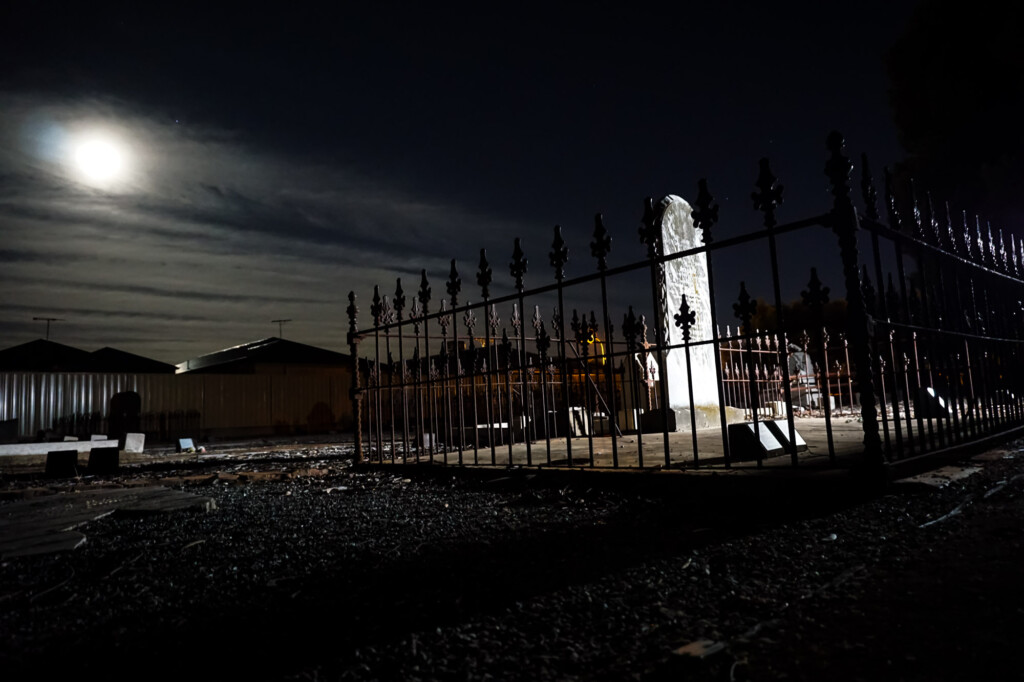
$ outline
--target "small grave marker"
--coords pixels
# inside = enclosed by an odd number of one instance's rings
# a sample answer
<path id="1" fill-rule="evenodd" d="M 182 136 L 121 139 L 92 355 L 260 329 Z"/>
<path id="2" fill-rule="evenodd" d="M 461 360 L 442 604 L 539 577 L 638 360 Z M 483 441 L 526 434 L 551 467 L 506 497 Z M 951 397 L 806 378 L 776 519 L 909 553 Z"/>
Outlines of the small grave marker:
<path id="1" fill-rule="evenodd" d="M 730 444 L 735 460 L 749 460 L 758 459 L 758 450 L 762 458 L 778 456 L 784 453 L 784 448 L 768 427 L 765 422 L 759 422 L 756 432 L 753 422 L 729 424 L 729 432 Z"/>
<path id="2" fill-rule="evenodd" d="M 47 453 L 45 472 L 46 476 L 62 478 L 67 477 L 73 477 L 78 475 L 77 466 L 77 460 L 78 454 L 77 450 L 64 449 L 62 450 L 52 450 Z"/>
<path id="3" fill-rule="evenodd" d="M 124 450 L 127 453 L 138 454 L 144 452 L 145 434 L 143 433 L 128 433 L 125 435 Z"/>
<path id="4" fill-rule="evenodd" d="M 107 474 L 116 473 L 119 468 L 119 447 L 107 447 L 91 448 L 88 463 L 88 470 L 90 474 Z"/>

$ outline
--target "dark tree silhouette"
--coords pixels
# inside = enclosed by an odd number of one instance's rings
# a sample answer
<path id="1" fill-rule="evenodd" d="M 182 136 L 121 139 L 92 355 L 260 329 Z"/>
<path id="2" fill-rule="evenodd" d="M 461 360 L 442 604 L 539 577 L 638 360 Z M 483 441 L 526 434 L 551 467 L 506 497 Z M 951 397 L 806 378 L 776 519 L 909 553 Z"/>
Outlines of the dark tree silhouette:
<path id="1" fill-rule="evenodd" d="M 967 3 L 944 0 L 923 0 L 886 58 L 890 84 L 890 99 L 901 142 L 909 156 L 897 169 L 898 176 L 916 178 L 920 189 L 926 188 L 960 207 L 1020 234 L 1024 232 L 1024 105 L 1024 50 L 1021 46 L 1024 12 L 1017 3 L 985 0 Z"/>

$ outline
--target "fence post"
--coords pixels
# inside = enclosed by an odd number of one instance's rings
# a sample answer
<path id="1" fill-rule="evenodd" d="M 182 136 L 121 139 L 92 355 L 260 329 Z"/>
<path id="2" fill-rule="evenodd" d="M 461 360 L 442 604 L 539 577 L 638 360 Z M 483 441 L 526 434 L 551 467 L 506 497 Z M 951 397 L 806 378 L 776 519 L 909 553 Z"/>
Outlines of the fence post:
<path id="1" fill-rule="evenodd" d="M 362 396 L 360 386 L 360 372 L 358 354 L 357 317 L 358 311 L 355 292 L 350 290 L 347 312 L 349 319 L 348 344 L 352 360 L 352 385 L 350 392 L 353 407 L 355 426 L 355 461 L 358 464 L 363 462 L 362 425 Z"/>
<path id="2" fill-rule="evenodd" d="M 847 304 L 849 346 L 857 378 L 857 388 L 861 404 L 862 427 L 864 436 L 864 464 L 869 469 L 882 469 L 884 462 L 875 403 L 875 394 L 870 340 L 873 333 L 873 324 L 865 307 L 860 280 L 860 270 L 857 237 L 859 226 L 858 216 L 850 198 L 849 180 L 853 167 L 849 159 L 842 154 L 844 141 L 840 133 L 834 131 L 827 137 L 827 147 L 831 154 L 825 168 L 825 173 L 830 179 L 834 201 L 831 217 L 832 228 L 838 238 L 844 274 Z"/>

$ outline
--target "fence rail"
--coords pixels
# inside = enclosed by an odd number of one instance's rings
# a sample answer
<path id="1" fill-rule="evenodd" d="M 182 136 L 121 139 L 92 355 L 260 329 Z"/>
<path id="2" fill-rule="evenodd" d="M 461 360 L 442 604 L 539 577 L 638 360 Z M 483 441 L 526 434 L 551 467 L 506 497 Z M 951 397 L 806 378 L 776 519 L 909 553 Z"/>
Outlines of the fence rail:
<path id="1" fill-rule="evenodd" d="M 849 181 L 853 166 L 843 152 L 843 140 L 836 132 L 828 137 L 826 172 L 832 186 L 833 206 L 829 213 L 780 225 L 774 216 L 783 190 L 763 159 L 752 197 L 763 226 L 751 233 L 715 241 L 719 209 L 702 179 L 693 206 L 669 196 L 659 204 L 646 200 L 639 233 L 647 257 L 612 269 L 607 262 L 612 239 L 598 214 L 590 247 L 596 270 L 572 279 L 564 275 L 569 249 L 556 225 L 547 259 L 553 279 L 531 289 L 524 284 L 529 262 L 517 238 L 508 265 L 515 293 L 492 297 L 493 270 L 483 249 L 474 275 L 478 293 L 470 302 L 455 260 L 437 300 L 424 269 L 417 291 L 407 296 L 399 278 L 392 295 L 375 286 L 369 309 L 372 325 L 361 329 L 355 292 L 349 293 L 349 342 L 354 364 L 357 454 L 380 461 L 515 466 L 683 467 L 860 462 L 870 466 L 970 442 L 1020 426 L 1022 418 L 1020 355 L 1024 322 L 1024 245 L 974 224 L 954 227 L 949 209 L 938 211 L 910 188 L 901 195 L 886 174 L 886 222 L 877 213 L 877 196 L 864 158 L 861 183 L 863 211 L 854 208 Z M 783 301 L 779 262 L 781 235 L 830 232 L 831 252 L 815 254 L 834 266 L 821 269 L 843 295 L 833 302 L 816 266 L 806 263 L 808 281 L 798 300 Z M 772 287 L 755 298 L 742 280 L 731 279 L 714 265 L 750 245 L 761 248 Z M 718 311 L 725 292 L 736 292 L 730 321 Z"/>

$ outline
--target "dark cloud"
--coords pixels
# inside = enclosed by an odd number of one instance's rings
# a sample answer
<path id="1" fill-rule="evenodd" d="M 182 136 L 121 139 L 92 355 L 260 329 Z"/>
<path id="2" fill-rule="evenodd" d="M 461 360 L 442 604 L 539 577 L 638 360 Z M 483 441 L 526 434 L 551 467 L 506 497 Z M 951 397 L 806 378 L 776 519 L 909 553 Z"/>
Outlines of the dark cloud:
<path id="1" fill-rule="evenodd" d="M 178 322 L 212 322 L 211 318 L 189 314 L 171 313 L 165 311 L 157 312 L 149 312 L 138 310 L 101 310 L 78 307 L 72 308 L 53 307 L 45 309 L 41 309 L 31 306 L 12 304 L 0 305 L 0 311 L 6 314 L 32 314 L 38 317 L 58 315 L 72 315 L 91 318 L 118 318 L 171 321 Z M 31 327 L 38 327 L 38 322 L 32 322 Z M 20 323 L 28 327 L 30 323 Z"/>
<path id="2" fill-rule="evenodd" d="M 204 292 L 175 289 L 163 289 L 149 286 L 125 284 L 107 284 L 84 282 L 79 279 L 62 282 L 41 279 L 21 278 L 14 283 L 71 286 L 85 291 L 122 293 L 139 296 L 165 297 L 185 301 L 225 302 L 232 303 L 324 303 L 324 300 L 314 298 L 294 296 L 232 294 L 211 294 Z M 5 277 L 0 274 L 0 279 Z"/>

